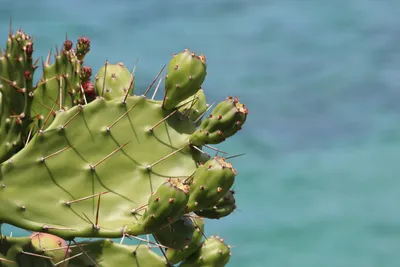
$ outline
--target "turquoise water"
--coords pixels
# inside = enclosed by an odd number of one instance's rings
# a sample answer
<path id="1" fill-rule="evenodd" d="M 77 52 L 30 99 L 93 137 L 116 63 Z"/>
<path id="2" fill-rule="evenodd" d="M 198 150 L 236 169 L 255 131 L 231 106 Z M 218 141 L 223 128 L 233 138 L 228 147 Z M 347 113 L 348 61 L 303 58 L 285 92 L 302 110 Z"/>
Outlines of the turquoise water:
<path id="1" fill-rule="evenodd" d="M 13 19 L 15 28 L 20 26 L 36 38 L 36 55 L 46 55 L 49 48 L 62 44 L 66 31 L 72 40 L 84 34 L 92 39 L 92 52 L 85 62 L 97 71 L 107 58 L 110 62 L 122 61 L 131 69 L 138 58 L 137 83 L 144 90 L 163 64 L 168 62 L 172 54 L 187 47 L 207 55 L 209 72 L 204 87 L 210 102 L 221 100 L 229 94 L 237 95 L 250 108 L 250 115 L 243 131 L 219 147 L 233 154 L 244 152 L 248 155 L 232 160 L 239 173 L 236 186 L 239 211 L 229 217 L 208 223 L 207 234 L 219 234 L 234 247 L 231 261 L 228 266 L 324 267 L 391 267 L 400 264 L 400 214 L 396 205 L 400 200 L 400 165 L 398 161 L 400 154 L 400 22 L 399 17 L 400 1 L 394 0 L 324 0 L 275 0 L 253 1 L 248 0 L 178 1 L 93 1 L 3 1 L 0 10 L 2 43 L 5 42 L 10 14 Z M 26 233 L 13 231 L 15 236 Z"/>

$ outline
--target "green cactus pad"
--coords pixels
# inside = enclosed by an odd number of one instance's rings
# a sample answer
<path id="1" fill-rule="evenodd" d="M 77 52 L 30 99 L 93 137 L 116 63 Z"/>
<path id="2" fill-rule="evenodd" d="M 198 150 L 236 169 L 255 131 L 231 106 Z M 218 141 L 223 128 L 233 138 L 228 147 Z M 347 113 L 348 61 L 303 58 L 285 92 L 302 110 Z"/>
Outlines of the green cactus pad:
<path id="1" fill-rule="evenodd" d="M 227 99 L 221 102 L 214 108 L 212 112 L 201 124 L 198 130 L 190 137 L 190 141 L 195 145 L 212 144 L 216 144 L 220 143 L 230 136 L 234 135 L 237 131 L 241 129 L 242 125 L 245 123 L 248 111 L 244 104 L 239 103 L 237 98 L 228 97 Z"/>
<path id="2" fill-rule="evenodd" d="M 140 226 L 138 231 L 148 233 L 156 231 L 177 220 L 181 216 L 185 213 L 186 206 L 189 198 L 188 193 L 180 189 L 171 183 L 167 182 L 162 184 L 161 184 L 155 193 L 153 193 L 149 199 L 146 211 L 140 219 L 138 223 Z"/>
<path id="3" fill-rule="evenodd" d="M 118 98 L 125 95 L 130 87 L 130 94 L 132 94 L 134 90 L 133 77 L 128 69 L 122 63 L 114 64 L 110 64 L 108 63 L 99 70 L 95 78 L 95 88 L 97 96 L 103 96 L 107 100 Z"/>
<path id="4" fill-rule="evenodd" d="M 204 93 L 203 89 L 199 89 L 197 93 L 189 98 L 184 100 L 180 103 L 179 102 L 178 106 L 182 106 L 177 110 L 179 110 L 183 117 L 188 117 L 190 121 L 195 122 L 196 122 L 196 126 L 200 125 L 201 123 L 201 119 L 199 119 L 207 109 L 208 106 L 206 101 L 206 97 Z"/>
<path id="5" fill-rule="evenodd" d="M 0 108 L 0 113 L 1 117 L 0 122 L 0 161 L 2 162 L 7 159 L 20 149 L 25 142 L 26 138 L 26 131 L 30 122 L 30 108 L 31 100 L 29 96 L 32 92 L 33 88 L 32 83 L 32 79 L 35 69 L 32 63 L 32 57 L 33 47 L 32 38 L 21 31 L 17 31 L 14 35 L 10 35 L 7 42 L 6 50 L 0 53 L 0 93 L 1 97 Z"/>
<path id="6" fill-rule="evenodd" d="M 194 149 L 188 146 L 188 139 L 194 129 L 190 121 L 181 121 L 178 114 L 171 116 L 151 132 L 148 129 L 166 117 L 169 113 L 162 108 L 159 101 L 148 100 L 143 97 L 130 96 L 124 104 L 122 98 L 109 101 L 99 98 L 85 106 L 77 106 L 65 112 L 59 112 L 52 124 L 41 134 L 37 134 L 27 146 L 9 160 L 0 165 L 0 222 L 8 223 L 32 231 L 46 231 L 64 238 L 83 237 L 121 237 L 126 226 L 130 235 L 142 234 L 143 228 L 137 222 L 141 215 L 131 211 L 148 203 L 150 195 L 169 177 L 189 177 L 196 169 L 196 163 L 193 159 Z M 109 192 L 101 196 L 101 202 L 97 213 L 99 194 Z M 98 226 L 95 221 L 98 212 Z"/>
<path id="7" fill-rule="evenodd" d="M 183 216 L 175 222 L 162 228 L 162 229 L 155 232 L 154 235 L 158 242 L 163 245 L 169 248 L 178 249 L 182 249 L 190 243 L 194 233 L 195 227 L 192 221 L 189 217 Z"/>
<path id="8" fill-rule="evenodd" d="M 166 260 L 158 255 L 145 245 L 132 246 L 117 244 L 107 239 L 104 240 L 102 240 L 91 242 L 82 242 L 80 248 L 76 247 L 72 248 L 72 256 L 82 254 L 82 249 L 89 252 L 78 257 L 71 259 L 68 267 L 94 266 L 92 261 L 96 262 L 98 267 L 114 267 L 118 266 L 129 267 L 166 267 Z"/>
<path id="9" fill-rule="evenodd" d="M 198 56 L 194 53 L 189 51 L 189 49 L 185 49 L 184 51 L 176 55 L 174 55 L 168 66 L 168 68 L 165 83 L 165 94 L 163 107 L 168 110 L 172 109 L 178 105 L 182 101 L 195 94 L 200 88 L 206 76 L 206 60 L 205 56 Z"/>
<path id="10" fill-rule="evenodd" d="M 191 256 L 184 261 L 179 267 L 223 267 L 229 262 L 231 252 L 229 247 L 224 243 L 223 239 L 216 237 L 210 237 L 202 243 L 201 247 Z"/>
<path id="11" fill-rule="evenodd" d="M 62 246 L 57 248 L 58 241 L 52 245 L 52 238 L 56 241 L 57 237 L 51 236 L 47 237 L 50 242 L 46 241 L 46 238 L 42 235 L 39 246 L 39 239 L 31 240 L 33 236 L 12 238 L 3 236 L 0 237 L 0 267 L 25 267 L 29 266 L 36 267 L 52 267 L 56 266 L 60 267 L 74 267 L 91 266 L 106 267 L 124 266 L 129 267 L 166 267 L 166 260 L 158 255 L 145 245 L 132 246 L 117 244 L 108 239 L 100 240 L 89 242 L 71 243 L 62 242 Z M 62 255 L 67 248 L 68 250 L 68 255 Z M 55 248 L 47 248 L 46 244 L 51 246 L 55 245 Z"/>
<path id="12" fill-rule="evenodd" d="M 199 216 L 200 216 L 211 219 L 219 219 L 223 217 L 225 217 L 231 214 L 236 208 L 235 200 L 234 195 L 234 191 L 230 190 L 225 194 L 225 196 L 219 200 L 218 201 L 212 208 L 204 209 L 194 212 Z"/>
<path id="13" fill-rule="evenodd" d="M 233 184 L 236 176 L 236 170 L 222 158 L 217 156 L 208 161 L 197 169 L 190 181 L 188 208 L 189 211 L 193 211 L 205 209 L 213 207 L 216 202 L 223 197 Z"/>
<path id="14" fill-rule="evenodd" d="M 180 262 L 184 260 L 194 253 L 200 246 L 204 233 L 204 221 L 201 217 L 192 216 L 191 218 L 193 222 L 195 229 L 191 238 L 189 244 L 182 249 L 178 249 L 168 248 L 167 251 L 166 256 L 168 260 L 171 264 L 175 264 Z"/>

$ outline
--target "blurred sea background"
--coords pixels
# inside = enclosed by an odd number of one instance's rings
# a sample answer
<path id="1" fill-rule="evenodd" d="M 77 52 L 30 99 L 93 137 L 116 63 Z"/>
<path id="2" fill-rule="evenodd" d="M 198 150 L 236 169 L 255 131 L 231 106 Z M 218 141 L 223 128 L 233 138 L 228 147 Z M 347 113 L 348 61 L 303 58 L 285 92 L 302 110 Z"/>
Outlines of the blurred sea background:
<path id="1" fill-rule="evenodd" d="M 0 40 L 5 46 L 10 16 L 15 30 L 20 27 L 35 37 L 35 55 L 45 57 L 49 49 L 62 44 L 66 31 L 72 41 L 84 35 L 92 40 L 92 49 L 85 61 L 96 73 L 107 58 L 112 64 L 121 61 L 131 69 L 139 58 L 136 75 L 137 91 L 143 92 L 164 63 L 168 63 L 173 53 L 189 48 L 208 57 L 208 73 L 204 86 L 209 103 L 222 100 L 229 95 L 239 96 L 241 101 L 247 105 L 250 111 L 244 130 L 218 147 L 232 154 L 245 152 L 245 156 L 231 160 L 239 173 L 235 187 L 239 211 L 218 221 L 208 221 L 206 235 L 218 234 L 234 247 L 229 267 L 251 266 L 302 267 L 318 266 L 331 267 L 392 267 L 400 265 L 400 213 L 398 207 L 400 196 L 400 84 L 400 0 L 220 0 L 118 1 L 92 0 L 46 1 L 42 0 L 28 1 L 0 0 Z M 12 230 L 14 236 L 27 233 L 8 226 L 2 230 L 7 234 Z"/>

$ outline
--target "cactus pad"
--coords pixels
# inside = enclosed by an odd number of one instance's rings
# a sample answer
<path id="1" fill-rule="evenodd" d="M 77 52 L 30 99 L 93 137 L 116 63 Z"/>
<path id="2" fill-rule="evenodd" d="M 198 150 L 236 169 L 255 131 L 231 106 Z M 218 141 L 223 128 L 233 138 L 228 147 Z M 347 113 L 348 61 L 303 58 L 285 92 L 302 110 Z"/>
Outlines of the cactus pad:
<path id="1" fill-rule="evenodd" d="M 107 100 L 118 98 L 127 94 L 127 91 L 130 90 L 129 94 L 134 92 L 133 83 L 133 78 L 130 72 L 122 63 L 114 64 L 109 64 L 107 63 L 101 68 L 96 76 L 96 80 L 95 84 L 96 94 L 103 97 Z"/>

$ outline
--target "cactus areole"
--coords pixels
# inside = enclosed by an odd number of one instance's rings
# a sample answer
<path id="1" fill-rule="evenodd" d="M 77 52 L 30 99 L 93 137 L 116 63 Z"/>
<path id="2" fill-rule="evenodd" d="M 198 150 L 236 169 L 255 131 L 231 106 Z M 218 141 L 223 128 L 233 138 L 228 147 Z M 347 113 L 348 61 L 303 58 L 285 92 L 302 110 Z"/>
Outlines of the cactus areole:
<path id="1" fill-rule="evenodd" d="M 68 38 L 54 55 L 51 51 L 40 65 L 34 57 L 34 41 L 28 34 L 19 29 L 16 33 L 10 31 L 5 49 L 0 53 L 0 225 L 8 224 L 33 232 L 29 237 L 8 237 L 0 234 L 0 266 L 97 266 L 112 267 L 116 266 L 137 267 L 177 266 L 222 267 L 228 263 L 232 250 L 221 237 L 205 237 L 205 219 L 221 219 L 232 214 L 237 205 L 232 190 L 237 174 L 227 156 L 209 144 L 218 144 L 237 133 L 246 121 L 248 110 L 237 98 L 229 97 L 214 106 L 206 102 L 207 89 L 203 85 L 206 75 L 206 57 L 186 49 L 173 55 L 165 74 L 161 70 L 148 88 L 135 88 L 135 73 L 128 70 L 123 63 L 106 63 L 98 68 L 97 74 L 92 73 L 92 67 L 84 65 L 92 44 L 88 37 L 80 37 L 75 44 Z M 163 100 L 153 100 L 163 78 L 165 83 Z M 136 246 L 123 244 L 126 238 L 137 238 L 141 243 Z M 149 241 L 140 235 L 150 235 L 154 241 Z M 110 238 L 121 238 L 119 245 Z M 145 90 L 143 95 L 134 95 L 139 90 Z M 150 90 L 154 97 L 147 97 Z M 152 88 L 158 79 L 158 87 Z M 94 242 L 86 238 L 98 238 Z M 79 243 L 75 238 L 84 238 Z"/>

